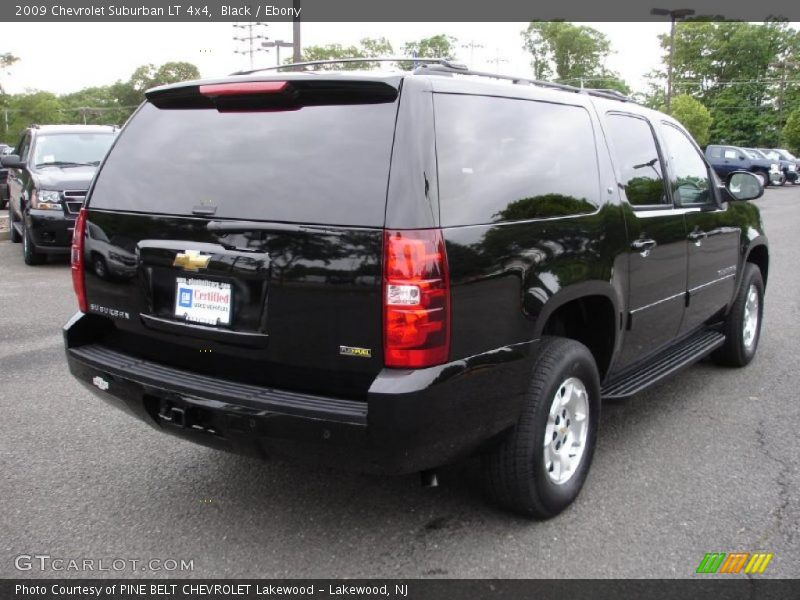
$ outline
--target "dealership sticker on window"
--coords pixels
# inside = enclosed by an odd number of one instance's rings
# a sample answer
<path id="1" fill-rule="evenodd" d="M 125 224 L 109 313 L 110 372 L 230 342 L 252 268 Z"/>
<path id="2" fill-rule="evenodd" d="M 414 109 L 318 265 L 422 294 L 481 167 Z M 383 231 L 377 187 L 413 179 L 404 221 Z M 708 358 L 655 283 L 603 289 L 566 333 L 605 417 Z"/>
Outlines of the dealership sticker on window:
<path id="1" fill-rule="evenodd" d="M 229 325 L 231 318 L 232 293 L 230 284 L 226 283 L 188 278 L 176 278 L 175 316 L 187 321 L 209 325 Z"/>

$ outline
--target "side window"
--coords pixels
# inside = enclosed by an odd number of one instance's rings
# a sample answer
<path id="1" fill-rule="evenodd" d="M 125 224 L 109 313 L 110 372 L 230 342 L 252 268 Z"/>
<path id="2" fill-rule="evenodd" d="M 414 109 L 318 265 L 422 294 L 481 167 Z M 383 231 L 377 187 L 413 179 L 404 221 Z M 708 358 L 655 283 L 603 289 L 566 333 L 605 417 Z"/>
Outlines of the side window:
<path id="1" fill-rule="evenodd" d="M 30 148 L 30 134 L 25 134 L 22 139 L 18 145 L 19 155 L 21 160 L 25 161 L 28 157 Z"/>
<path id="2" fill-rule="evenodd" d="M 615 162 L 620 172 L 621 179 L 620 183 L 624 188 L 628 202 L 635 207 L 666 205 L 670 204 L 664 183 L 662 167 L 652 129 L 647 121 L 638 117 L 614 113 L 608 115 L 609 132 L 615 155 Z"/>
<path id="3" fill-rule="evenodd" d="M 595 213 L 599 204 L 599 176 L 593 126 L 588 112 L 582 107 L 529 100 L 439 93 L 434 95 L 436 138 L 442 225 L 447 226 L 470 225 L 546 218 Z"/>
<path id="4" fill-rule="evenodd" d="M 724 153 L 724 157 L 727 159 L 737 159 L 737 161 L 739 157 L 739 153 L 732 149 L 725 149 Z"/>
<path id="5" fill-rule="evenodd" d="M 676 203 L 680 205 L 707 203 L 712 200 L 711 191 L 711 184 L 707 167 L 705 162 L 685 133 L 669 123 L 663 123 L 662 131 L 664 138 L 669 165 L 674 179 L 670 182 Z"/>
<path id="6" fill-rule="evenodd" d="M 712 158 L 721 158 L 722 154 L 722 149 L 719 147 L 713 147 L 709 149 L 709 156 Z"/>

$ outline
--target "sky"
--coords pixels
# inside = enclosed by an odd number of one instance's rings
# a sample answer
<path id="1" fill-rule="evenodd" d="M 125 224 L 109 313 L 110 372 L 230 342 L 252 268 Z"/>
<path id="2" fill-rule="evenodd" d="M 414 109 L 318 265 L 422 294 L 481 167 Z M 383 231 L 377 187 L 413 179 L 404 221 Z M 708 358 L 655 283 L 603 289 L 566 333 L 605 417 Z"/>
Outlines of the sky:
<path id="1" fill-rule="evenodd" d="M 230 23 L 96 23 L 0 23 L 0 53 L 10 52 L 22 59 L 9 72 L 0 74 L 0 82 L 8 93 L 19 93 L 32 89 L 49 91 L 60 94 L 76 91 L 85 87 L 110 84 L 119 79 L 126 80 L 139 65 L 150 63 L 158 65 L 168 61 L 187 61 L 197 65 L 203 77 L 224 75 L 250 66 L 249 57 L 235 52 L 245 47 L 231 38 L 243 34 Z M 531 76 L 529 55 L 524 51 L 520 34 L 527 23 L 329 23 L 303 22 L 302 45 L 320 45 L 329 43 L 356 44 L 363 37 L 386 37 L 391 41 L 398 55 L 404 42 L 443 33 L 458 39 L 458 59 L 473 68 L 521 76 Z M 646 91 L 645 74 L 659 65 L 661 53 L 656 35 L 668 32 L 669 23 L 586 23 L 609 36 L 613 52 L 606 65 L 621 75 L 635 91 Z M 272 40 L 291 40 L 291 23 L 270 23 L 261 33 Z M 277 62 L 272 50 L 255 54 L 255 66 L 271 66 Z M 461 46 L 470 43 L 482 46 L 472 49 Z M 289 54 L 292 49 L 283 48 L 281 59 Z"/>

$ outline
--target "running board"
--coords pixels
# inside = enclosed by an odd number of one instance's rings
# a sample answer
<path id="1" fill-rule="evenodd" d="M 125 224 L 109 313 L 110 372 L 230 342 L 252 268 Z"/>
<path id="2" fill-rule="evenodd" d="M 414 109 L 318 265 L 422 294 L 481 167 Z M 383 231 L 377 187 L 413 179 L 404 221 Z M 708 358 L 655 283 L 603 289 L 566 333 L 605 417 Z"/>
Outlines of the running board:
<path id="1" fill-rule="evenodd" d="M 721 332 L 705 330 L 700 332 L 665 350 L 646 362 L 633 368 L 616 377 L 602 387 L 601 394 L 603 398 L 615 399 L 626 398 L 643 390 L 658 381 L 677 371 L 698 361 L 724 344 L 725 337 Z"/>

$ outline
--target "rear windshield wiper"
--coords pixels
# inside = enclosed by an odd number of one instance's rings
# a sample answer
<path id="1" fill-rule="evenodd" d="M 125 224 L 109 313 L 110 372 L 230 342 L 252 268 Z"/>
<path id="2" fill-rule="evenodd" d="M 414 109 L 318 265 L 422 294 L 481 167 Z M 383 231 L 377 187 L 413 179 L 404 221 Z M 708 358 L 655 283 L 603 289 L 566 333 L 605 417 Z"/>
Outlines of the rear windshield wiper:
<path id="1" fill-rule="evenodd" d="M 54 166 L 63 167 L 86 166 L 97 166 L 99 163 L 99 161 L 92 163 L 83 162 L 61 161 L 49 161 L 51 162 L 40 163 L 36 164 L 36 167 Z"/>

